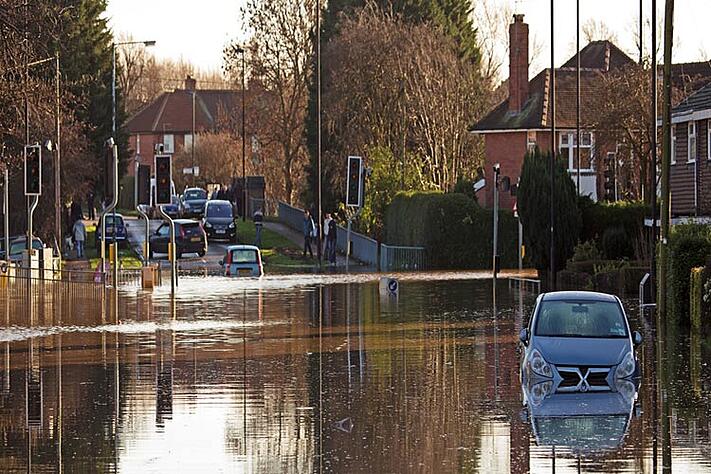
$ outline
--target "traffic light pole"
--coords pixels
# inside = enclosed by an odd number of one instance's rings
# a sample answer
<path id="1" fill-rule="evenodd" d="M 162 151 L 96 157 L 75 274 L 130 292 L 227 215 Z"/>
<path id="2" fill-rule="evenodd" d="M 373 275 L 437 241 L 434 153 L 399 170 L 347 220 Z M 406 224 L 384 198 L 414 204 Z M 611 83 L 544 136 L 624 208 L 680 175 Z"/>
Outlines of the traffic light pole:
<path id="1" fill-rule="evenodd" d="M 499 192 L 498 185 L 499 183 L 500 167 L 498 163 L 494 167 L 494 183 L 493 190 L 494 194 L 493 199 L 493 249 L 492 272 L 494 282 L 497 278 L 498 264 L 498 219 L 499 197 Z"/>
<path id="2" fill-rule="evenodd" d="M 109 206 L 103 209 L 100 217 L 101 225 L 101 270 L 104 277 L 104 282 L 106 282 L 106 226 L 105 219 L 106 215 L 114 210 L 118 201 L 118 153 L 117 146 L 111 139 L 112 155 L 113 187 L 112 200 Z M 114 284 L 115 286 L 117 282 L 117 253 L 115 250 L 113 262 L 114 266 L 113 272 Z"/>
<path id="3" fill-rule="evenodd" d="M 145 266 L 149 265 L 150 251 L 150 220 L 147 214 L 143 210 L 139 202 L 139 193 L 138 189 L 139 185 L 139 168 L 140 164 L 137 158 L 135 165 L 134 192 L 134 200 L 136 211 L 141 215 L 145 222 L 145 238 L 143 247 L 144 265 Z"/>
<path id="4" fill-rule="evenodd" d="M 175 227 L 173 219 L 167 214 L 165 212 L 162 205 L 157 205 L 160 214 L 169 224 L 169 229 L 170 243 L 168 247 L 168 256 L 171 266 L 171 295 L 175 296 L 175 292 L 177 285 L 177 272 L 176 249 Z"/>
<path id="5" fill-rule="evenodd" d="M 9 244 L 10 240 L 9 231 L 9 174 L 8 169 L 5 163 L 3 174 L 3 179 L 4 183 L 3 188 L 3 208 L 4 230 L 4 238 L 5 260 L 9 260 Z"/>

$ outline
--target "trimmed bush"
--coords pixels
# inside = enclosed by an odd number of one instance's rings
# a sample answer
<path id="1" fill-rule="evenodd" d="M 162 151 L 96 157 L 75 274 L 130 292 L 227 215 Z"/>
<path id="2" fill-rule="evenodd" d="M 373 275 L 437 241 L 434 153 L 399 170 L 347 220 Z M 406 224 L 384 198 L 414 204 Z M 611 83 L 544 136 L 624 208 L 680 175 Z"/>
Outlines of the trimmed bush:
<path id="1" fill-rule="evenodd" d="M 437 268 L 464 268 L 487 269 L 492 266 L 492 245 L 493 211 L 482 209 L 470 198 L 463 194 L 455 193 L 444 194 L 440 192 L 415 192 L 411 193 L 399 193 L 387 209 L 385 220 L 385 242 L 390 245 L 423 246 L 427 249 L 428 257 L 432 265 Z M 511 211 L 499 211 L 499 252 L 502 268 L 515 267 L 517 263 L 518 224 Z"/>
<path id="2" fill-rule="evenodd" d="M 700 225 L 678 225 L 673 227 L 669 241 L 669 259 L 670 263 L 669 272 L 670 307 L 678 321 L 688 324 L 690 292 L 690 277 L 692 268 L 704 265 L 711 255 L 711 232 L 708 227 Z"/>
<path id="3" fill-rule="evenodd" d="M 642 202 L 637 201 L 633 202 L 621 201 L 613 203 L 601 202 L 593 202 L 588 196 L 579 198 L 578 203 L 582 216 L 582 227 L 580 237 L 580 241 L 593 241 L 603 250 L 604 258 L 611 259 L 627 258 L 631 260 L 648 257 L 640 252 L 646 244 L 644 240 L 644 219 L 648 212 L 648 206 Z"/>

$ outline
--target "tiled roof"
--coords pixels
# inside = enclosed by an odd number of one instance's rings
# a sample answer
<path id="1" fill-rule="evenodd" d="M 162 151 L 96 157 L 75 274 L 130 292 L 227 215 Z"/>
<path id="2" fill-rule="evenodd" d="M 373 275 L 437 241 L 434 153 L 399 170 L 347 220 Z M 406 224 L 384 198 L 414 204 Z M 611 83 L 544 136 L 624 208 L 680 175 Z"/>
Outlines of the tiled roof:
<path id="1" fill-rule="evenodd" d="M 695 111 L 711 109 L 711 83 L 708 84 L 687 97 L 672 109 L 672 115 L 684 115 Z"/>
<path id="2" fill-rule="evenodd" d="M 130 133 L 171 132 L 178 132 L 189 133 L 192 129 L 192 90 L 177 89 L 171 92 L 165 92 L 130 118 L 127 124 L 127 128 Z M 215 129 L 218 119 L 226 112 L 240 106 L 241 102 L 241 91 L 197 89 L 195 93 L 195 127 L 197 131 Z"/>
<path id="3" fill-rule="evenodd" d="M 493 130 L 520 130 L 545 128 L 550 125 L 549 119 L 551 112 L 548 96 L 550 77 L 550 67 L 541 72 L 529 82 L 529 98 L 520 112 L 509 112 L 507 98 L 481 120 L 469 129 L 474 132 L 481 132 Z M 586 123 L 586 110 L 590 110 L 596 95 L 595 90 L 603 73 L 635 62 L 609 41 L 596 41 L 590 43 L 580 51 L 581 65 L 581 122 Z M 562 66 L 556 69 L 556 125 L 561 128 L 574 128 L 576 124 L 576 56 L 574 56 Z"/>

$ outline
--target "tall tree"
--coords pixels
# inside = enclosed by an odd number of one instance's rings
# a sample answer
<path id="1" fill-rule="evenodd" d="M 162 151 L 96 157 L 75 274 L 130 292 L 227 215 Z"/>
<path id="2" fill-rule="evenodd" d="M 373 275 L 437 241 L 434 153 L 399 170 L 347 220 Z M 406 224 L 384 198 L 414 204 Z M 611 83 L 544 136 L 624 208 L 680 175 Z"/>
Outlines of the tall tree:
<path id="1" fill-rule="evenodd" d="M 306 158 L 305 152 L 304 131 L 309 79 L 311 72 L 311 37 L 315 23 L 315 0 L 295 2 L 291 0 L 249 0 L 242 13 L 253 34 L 252 39 L 248 47 L 251 83 L 258 83 L 264 92 L 262 99 L 254 104 L 264 109 L 260 115 L 268 119 L 269 125 L 261 127 L 260 142 L 268 146 L 277 144 L 283 176 L 284 193 L 287 202 L 291 203 L 294 196 L 294 190 Z M 225 50 L 225 65 L 237 80 L 241 74 L 242 48 L 237 45 L 232 45 Z"/>

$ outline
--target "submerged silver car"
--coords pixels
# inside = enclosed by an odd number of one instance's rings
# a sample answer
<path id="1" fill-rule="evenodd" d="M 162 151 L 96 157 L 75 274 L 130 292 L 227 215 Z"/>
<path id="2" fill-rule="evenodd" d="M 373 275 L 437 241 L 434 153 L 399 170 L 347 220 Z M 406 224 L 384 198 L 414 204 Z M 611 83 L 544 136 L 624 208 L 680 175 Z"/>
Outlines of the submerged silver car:
<path id="1" fill-rule="evenodd" d="M 529 400 L 541 401 L 552 394 L 571 392 L 615 392 L 627 390 L 628 382 L 639 378 L 639 365 L 634 348 L 643 342 L 640 332 L 631 332 L 628 320 L 620 300 L 616 296 L 592 292 L 553 292 L 539 295 L 528 327 L 521 330 L 519 337 L 523 347 L 521 366 L 521 382 L 529 391 Z"/>

